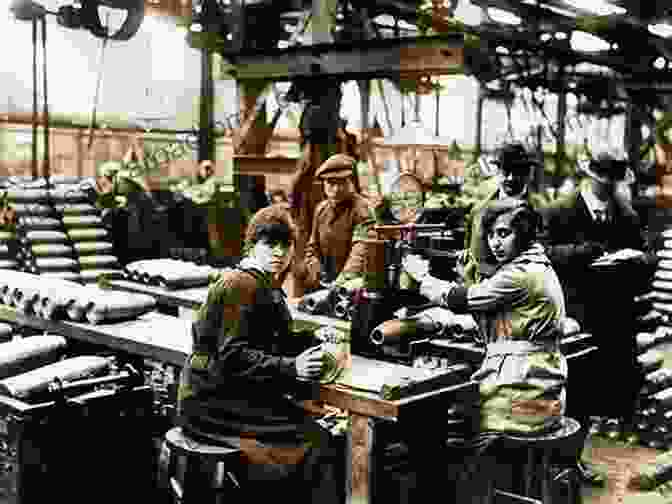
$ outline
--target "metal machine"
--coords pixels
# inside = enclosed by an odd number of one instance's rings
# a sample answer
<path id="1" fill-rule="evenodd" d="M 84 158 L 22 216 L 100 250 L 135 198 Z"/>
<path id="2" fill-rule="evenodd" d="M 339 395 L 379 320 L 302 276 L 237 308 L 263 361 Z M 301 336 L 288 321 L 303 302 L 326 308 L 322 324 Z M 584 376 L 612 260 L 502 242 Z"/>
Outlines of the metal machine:
<path id="1" fill-rule="evenodd" d="M 109 502 L 132 501 L 141 495 L 149 495 L 154 488 L 154 449 L 151 435 L 153 408 L 153 394 L 151 388 L 143 384 L 145 378 L 129 366 L 104 376 L 69 382 L 53 380 L 46 391 L 21 401 L 9 396 L 0 396 L 0 501 L 9 504 L 27 504 L 44 502 L 45 496 L 59 502 Z"/>

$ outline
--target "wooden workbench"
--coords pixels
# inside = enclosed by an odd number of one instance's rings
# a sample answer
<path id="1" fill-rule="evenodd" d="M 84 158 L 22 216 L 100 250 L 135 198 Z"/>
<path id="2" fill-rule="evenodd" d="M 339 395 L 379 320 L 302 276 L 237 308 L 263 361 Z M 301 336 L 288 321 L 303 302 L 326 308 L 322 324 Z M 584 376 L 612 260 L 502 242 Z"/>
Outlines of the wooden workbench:
<path id="1" fill-rule="evenodd" d="M 0 320 L 68 337 L 77 340 L 99 345 L 136 356 L 155 360 L 181 367 L 191 348 L 191 322 L 155 312 L 144 314 L 136 319 L 113 323 L 104 323 L 96 325 L 59 320 L 51 320 L 24 314 L 8 306 L 0 305 Z"/>
<path id="2" fill-rule="evenodd" d="M 420 418 L 456 402 L 473 402 L 478 395 L 478 385 L 474 382 L 456 384 L 448 383 L 437 390 L 395 401 L 383 400 L 375 391 L 385 381 L 385 377 L 404 371 L 403 367 L 395 364 L 372 360 L 352 355 L 349 371 L 339 383 L 320 385 L 319 390 L 319 400 L 349 412 L 351 417 L 351 427 L 349 435 L 350 470 L 346 473 L 351 475 L 347 491 L 349 504 L 364 504 L 371 501 L 371 473 L 373 466 L 375 431 L 372 418 L 385 418 L 393 421 L 414 423 L 415 419 Z M 42 330 L 136 355 L 161 361 L 181 367 L 191 348 L 191 325 L 189 321 L 153 312 L 144 315 L 135 320 L 95 325 L 45 319 L 23 314 L 10 307 L 0 305 L 0 320 Z"/>

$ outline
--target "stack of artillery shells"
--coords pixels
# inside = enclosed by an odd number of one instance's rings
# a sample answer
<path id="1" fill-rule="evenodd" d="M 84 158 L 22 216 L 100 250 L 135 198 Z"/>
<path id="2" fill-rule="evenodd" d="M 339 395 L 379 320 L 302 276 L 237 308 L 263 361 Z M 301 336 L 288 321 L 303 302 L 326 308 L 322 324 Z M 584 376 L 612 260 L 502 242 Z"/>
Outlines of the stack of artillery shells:
<path id="1" fill-rule="evenodd" d="M 172 259 L 152 259 L 136 261 L 128 264 L 125 270 L 127 279 L 140 283 L 158 286 L 170 289 L 174 289 L 207 286 L 210 280 L 210 277 L 215 270 L 209 266 L 203 266 L 190 262 Z"/>
<path id="2" fill-rule="evenodd" d="M 79 272 L 79 279 L 85 283 L 94 282 L 103 275 L 109 278 L 121 278 L 123 273 L 119 260 L 114 254 L 111 237 L 104 225 L 99 209 L 87 202 L 86 195 L 76 187 L 70 189 L 66 187 L 59 193 L 60 197 L 55 203 L 55 208 L 62 224 L 72 245 Z"/>
<path id="3" fill-rule="evenodd" d="M 657 252 L 659 259 L 652 286 L 653 295 L 655 296 L 654 309 L 666 315 L 672 315 L 672 229 L 668 229 L 662 233 L 663 241 L 663 248 Z"/>

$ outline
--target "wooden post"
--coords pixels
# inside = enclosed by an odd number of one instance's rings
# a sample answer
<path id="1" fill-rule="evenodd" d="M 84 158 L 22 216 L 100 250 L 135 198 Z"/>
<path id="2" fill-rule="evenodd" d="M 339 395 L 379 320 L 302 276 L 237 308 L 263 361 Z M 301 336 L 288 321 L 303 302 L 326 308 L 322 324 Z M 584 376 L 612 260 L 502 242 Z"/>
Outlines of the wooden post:
<path id="1" fill-rule="evenodd" d="M 33 61 L 33 99 L 32 122 L 32 142 L 31 175 L 33 179 L 38 178 L 39 174 L 38 167 L 38 133 L 37 129 L 38 125 L 38 97 L 37 88 L 38 84 L 37 67 L 37 19 L 32 19 Z"/>
<path id="2" fill-rule="evenodd" d="M 566 127 L 567 103 L 567 94 L 565 90 L 564 66 L 561 62 L 559 70 L 559 80 L 561 88 L 558 94 L 557 115 L 557 135 L 556 142 L 555 165 L 555 172 L 558 173 L 559 168 L 563 165 L 566 160 Z M 538 180 L 534 182 L 536 186 L 535 190 L 539 189 L 539 182 Z"/>
<path id="3" fill-rule="evenodd" d="M 212 55 L 209 49 L 205 48 L 201 50 L 201 80 L 200 99 L 199 122 L 198 155 L 199 162 L 208 159 L 214 161 L 214 143 L 212 134 L 214 123 L 214 87 L 212 71 Z"/>
<path id="4" fill-rule="evenodd" d="M 385 119 L 386 124 L 390 132 L 390 136 L 394 134 L 395 129 L 393 126 L 389 105 L 386 99 L 386 95 L 384 89 L 383 82 L 380 78 L 377 81 L 383 107 Z"/>
<path id="5" fill-rule="evenodd" d="M 367 147 L 361 151 L 361 159 L 365 162 L 368 158 L 369 126 L 370 104 L 370 80 L 357 80 L 360 95 L 361 115 L 361 125 L 362 143 Z"/>
<path id="6" fill-rule="evenodd" d="M 435 134 L 437 137 L 440 136 L 440 127 L 439 129 L 440 123 L 440 89 L 437 85 L 435 92 L 435 108 L 436 106 L 435 115 Z"/>
<path id="7" fill-rule="evenodd" d="M 483 107 L 485 98 L 485 94 L 482 87 L 483 86 L 479 82 L 478 91 L 476 113 L 476 118 L 475 147 L 475 158 L 481 155 L 482 150 L 483 112 Z"/>
<path id="8" fill-rule="evenodd" d="M 43 51 L 43 123 L 43 141 L 44 157 L 43 176 L 48 179 L 51 175 L 50 156 L 51 155 L 50 142 L 49 113 L 48 101 L 47 70 L 46 37 L 46 17 L 41 19 Z"/>
<path id="9" fill-rule="evenodd" d="M 268 81 L 262 80 L 237 80 L 240 122 L 238 130 L 234 134 L 233 145 L 234 153 L 239 155 L 250 154 L 256 154 L 261 155 L 265 154 L 267 145 L 272 133 L 268 131 L 265 99 L 264 94 L 268 85 Z"/>
<path id="10" fill-rule="evenodd" d="M 641 128 L 642 126 L 642 121 L 637 115 L 637 106 L 631 101 L 627 106 L 624 144 L 630 161 L 631 166 L 635 174 L 635 180 L 633 184 L 633 193 L 636 194 L 639 192 L 638 182 L 639 184 L 639 174 L 637 170 L 640 159 L 640 151 L 643 140 Z"/>
<path id="11" fill-rule="evenodd" d="M 415 113 L 414 121 L 420 121 L 421 119 L 420 113 L 421 111 L 421 99 L 420 94 L 416 91 L 414 98 L 414 115 Z"/>
<path id="12" fill-rule="evenodd" d="M 366 504 L 370 503 L 373 492 L 372 484 L 374 479 L 371 471 L 375 465 L 372 459 L 374 439 L 374 432 L 369 418 L 365 416 L 351 413 L 351 426 L 348 436 L 349 453 L 348 464 L 350 467 L 348 484 L 349 496 L 347 504 Z"/>
<path id="13" fill-rule="evenodd" d="M 85 132 L 82 128 L 78 128 L 76 136 L 77 154 L 77 175 L 81 177 L 84 175 L 84 158 L 85 154 L 84 145 L 84 136 Z M 98 175 L 95 172 L 94 175 Z"/>

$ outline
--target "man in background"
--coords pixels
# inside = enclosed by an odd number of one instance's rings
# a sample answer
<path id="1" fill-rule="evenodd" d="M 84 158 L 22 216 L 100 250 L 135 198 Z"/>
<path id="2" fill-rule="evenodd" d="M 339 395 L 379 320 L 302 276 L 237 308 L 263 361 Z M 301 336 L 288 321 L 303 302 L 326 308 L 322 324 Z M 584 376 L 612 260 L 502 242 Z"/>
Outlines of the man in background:
<path id="1" fill-rule="evenodd" d="M 648 256 L 620 264 L 604 267 L 593 265 L 594 261 L 607 253 L 625 249 L 643 250 L 645 246 L 638 215 L 619 189 L 628 172 L 627 160 L 602 155 L 584 168 L 586 176 L 573 192 L 555 201 L 545 211 L 547 253 L 561 281 L 565 293 L 568 316 L 578 321 L 583 332 L 591 333 L 598 350 L 589 363 L 571 369 L 568 391 L 568 415 L 580 422 L 587 436 L 591 415 L 620 419 L 626 431 L 632 422 L 636 399 L 641 382 L 636 356 L 634 297 L 644 289 L 650 278 L 646 273 L 651 267 Z M 586 463 L 579 461 L 579 468 L 583 481 L 588 484 L 603 484 L 604 476 L 597 473 Z"/>
<path id="2" fill-rule="evenodd" d="M 496 265 L 483 262 L 483 245 L 480 241 L 481 218 L 483 211 L 491 202 L 496 200 L 511 199 L 525 201 L 533 207 L 539 206 L 538 201 L 530 191 L 530 184 L 537 161 L 530 155 L 522 144 L 517 142 L 503 145 L 499 150 L 494 163 L 497 168 L 497 175 L 483 182 L 479 188 L 480 200 L 472 209 L 466 219 L 465 228 L 465 246 L 461 261 L 463 268 L 463 276 L 466 286 L 470 286 L 492 275 Z"/>

